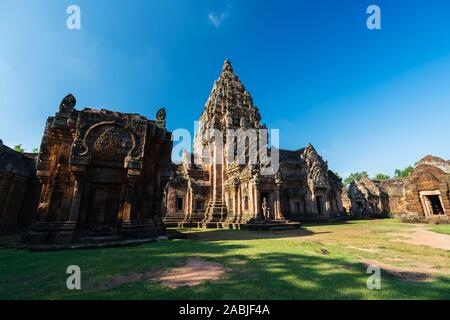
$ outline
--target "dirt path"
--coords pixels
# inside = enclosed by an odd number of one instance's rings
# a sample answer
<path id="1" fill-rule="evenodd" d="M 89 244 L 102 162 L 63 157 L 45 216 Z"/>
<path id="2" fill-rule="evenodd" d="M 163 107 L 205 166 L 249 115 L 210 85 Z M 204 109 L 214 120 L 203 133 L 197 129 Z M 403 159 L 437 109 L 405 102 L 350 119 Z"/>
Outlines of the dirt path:
<path id="1" fill-rule="evenodd" d="M 442 234 L 434 232 L 427 230 L 425 225 L 415 225 L 415 231 L 412 233 L 400 233 L 394 234 L 402 237 L 401 239 L 397 239 L 392 241 L 408 243 L 410 244 L 427 246 L 439 249 L 450 250 L 450 235 Z"/>
<path id="2" fill-rule="evenodd" d="M 184 266 L 171 269 L 167 271 L 135 273 L 120 275 L 109 278 L 101 284 L 100 283 L 99 289 L 107 289 L 133 282 L 146 281 L 155 281 L 173 289 L 182 286 L 195 286 L 200 284 L 205 281 L 214 281 L 225 278 L 227 270 L 221 264 L 210 262 L 198 257 L 188 258 Z"/>

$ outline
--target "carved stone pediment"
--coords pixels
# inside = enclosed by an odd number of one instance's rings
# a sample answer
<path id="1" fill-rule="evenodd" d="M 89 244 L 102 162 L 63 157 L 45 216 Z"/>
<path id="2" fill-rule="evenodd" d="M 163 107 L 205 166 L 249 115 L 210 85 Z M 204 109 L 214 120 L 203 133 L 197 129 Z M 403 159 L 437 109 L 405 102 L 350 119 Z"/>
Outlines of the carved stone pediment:
<path id="1" fill-rule="evenodd" d="M 111 126 L 102 132 L 98 137 L 93 144 L 93 149 L 97 157 L 104 159 L 115 159 L 118 157 L 125 157 L 130 152 L 133 147 L 133 143 L 129 133 L 122 129 L 116 126 Z"/>

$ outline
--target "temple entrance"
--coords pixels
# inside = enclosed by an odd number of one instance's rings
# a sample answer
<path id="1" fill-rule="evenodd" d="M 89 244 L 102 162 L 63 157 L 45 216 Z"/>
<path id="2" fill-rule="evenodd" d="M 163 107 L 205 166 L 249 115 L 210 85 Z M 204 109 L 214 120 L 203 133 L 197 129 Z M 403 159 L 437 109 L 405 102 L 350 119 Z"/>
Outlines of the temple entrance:
<path id="1" fill-rule="evenodd" d="M 316 202 L 318 213 L 318 215 L 322 215 L 324 214 L 323 207 L 323 197 L 321 196 L 316 196 Z"/>
<path id="2" fill-rule="evenodd" d="M 86 221 L 86 229 L 89 231 L 98 231 L 102 232 L 104 231 L 108 232 L 115 231 L 119 221 L 120 199 L 120 191 L 121 187 L 120 185 L 95 183 L 91 185 L 91 190 L 89 198 L 89 203 Z"/>
<path id="3" fill-rule="evenodd" d="M 432 214 L 437 215 L 443 215 L 444 213 L 444 212 L 440 199 L 441 198 L 437 195 L 428 195 L 430 196 L 426 196 L 426 197 L 429 202 L 432 212 Z"/>

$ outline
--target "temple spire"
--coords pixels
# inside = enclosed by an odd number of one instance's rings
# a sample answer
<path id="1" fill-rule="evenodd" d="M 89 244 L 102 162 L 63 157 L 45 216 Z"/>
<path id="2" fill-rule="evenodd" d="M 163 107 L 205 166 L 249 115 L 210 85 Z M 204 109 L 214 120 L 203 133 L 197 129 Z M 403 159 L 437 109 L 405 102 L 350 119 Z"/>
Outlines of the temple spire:
<path id="1" fill-rule="evenodd" d="M 222 70 L 223 71 L 229 71 L 233 72 L 233 67 L 232 69 L 231 61 L 229 59 L 225 59 L 224 64 Z"/>

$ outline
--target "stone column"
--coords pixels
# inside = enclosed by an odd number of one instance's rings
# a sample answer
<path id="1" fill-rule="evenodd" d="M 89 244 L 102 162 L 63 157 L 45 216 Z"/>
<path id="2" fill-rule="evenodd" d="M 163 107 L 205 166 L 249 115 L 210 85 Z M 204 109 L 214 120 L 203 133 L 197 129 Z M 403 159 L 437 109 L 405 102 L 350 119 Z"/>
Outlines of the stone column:
<path id="1" fill-rule="evenodd" d="M 280 188 L 278 184 L 275 190 L 275 203 L 274 207 L 275 213 L 275 220 L 281 220 L 281 205 L 280 192 Z"/>
<path id="2" fill-rule="evenodd" d="M 255 194 L 256 212 L 256 219 L 259 220 L 263 218 L 262 216 L 261 205 L 261 196 L 260 192 L 256 186 L 255 190 Z"/>
<path id="3" fill-rule="evenodd" d="M 125 199 L 123 215 L 123 221 L 130 221 L 131 219 L 131 215 L 133 207 L 134 195 L 134 189 L 136 181 L 134 177 L 128 177 L 128 181 Z"/>
<path id="4" fill-rule="evenodd" d="M 238 217 L 239 213 L 239 187 L 237 186 L 235 186 L 233 190 L 234 202 L 233 201 L 234 207 L 234 211 L 233 216 L 234 214 L 234 220 L 236 221 Z"/>
<path id="5" fill-rule="evenodd" d="M 237 198 L 238 196 L 237 202 L 238 200 L 238 207 L 237 218 L 237 222 L 241 222 L 240 221 L 242 217 L 242 209 L 243 211 L 242 204 L 242 186 L 239 186 L 238 191 Z"/>
<path id="6" fill-rule="evenodd" d="M 78 219 L 81 204 L 83 187 L 82 189 L 84 175 L 80 173 L 73 173 L 75 179 L 71 207 L 69 219 L 70 222 L 76 222 Z"/>
<path id="7" fill-rule="evenodd" d="M 336 198 L 337 208 L 339 212 L 343 212 L 343 205 L 341 192 L 337 191 L 336 192 Z"/>

